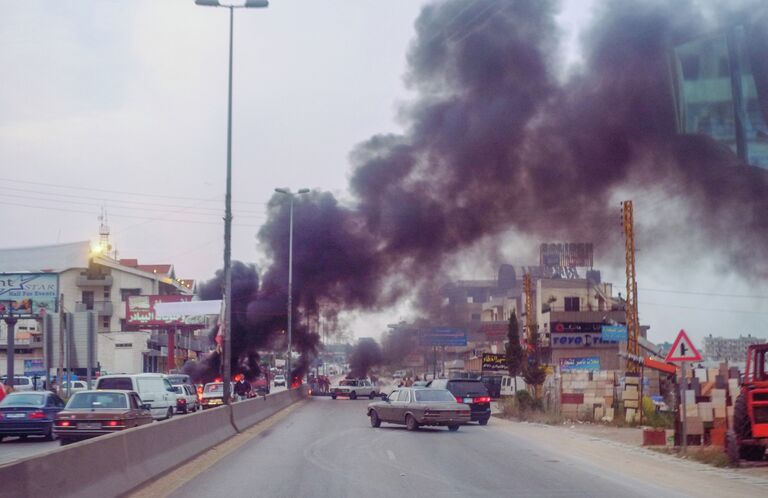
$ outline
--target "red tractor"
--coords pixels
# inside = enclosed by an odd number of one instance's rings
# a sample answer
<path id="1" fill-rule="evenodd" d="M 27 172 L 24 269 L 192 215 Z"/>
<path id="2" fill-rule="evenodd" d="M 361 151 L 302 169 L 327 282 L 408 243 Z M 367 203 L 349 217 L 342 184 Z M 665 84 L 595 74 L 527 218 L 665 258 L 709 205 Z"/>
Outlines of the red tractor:
<path id="1" fill-rule="evenodd" d="M 740 459 L 752 461 L 759 461 L 764 458 L 768 441 L 768 344 L 750 345 L 747 352 L 746 368 L 741 385 L 741 391 L 734 403 L 733 429 L 727 433 L 726 450 L 731 461 L 735 463 Z"/>

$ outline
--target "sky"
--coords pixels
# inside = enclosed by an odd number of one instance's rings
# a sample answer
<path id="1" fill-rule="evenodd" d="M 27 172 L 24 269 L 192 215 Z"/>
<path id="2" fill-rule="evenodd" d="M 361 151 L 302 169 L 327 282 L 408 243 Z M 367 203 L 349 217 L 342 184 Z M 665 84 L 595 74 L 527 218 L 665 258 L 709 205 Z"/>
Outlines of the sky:
<path id="1" fill-rule="evenodd" d="M 30 246 L 98 239 L 99 215 L 104 206 L 118 257 L 137 258 L 144 263 L 173 263 L 179 277 L 206 280 L 222 265 L 226 144 L 228 11 L 196 6 L 192 0 L 114 0 L 5 2 L 0 20 L 0 67 L 5 68 L 0 93 L 0 161 L 4 164 L 2 210 L 14 229 L 1 232 L 0 247 Z M 402 131 L 399 109 L 413 97 L 404 81 L 408 48 L 414 37 L 414 22 L 426 0 L 273 0 L 268 9 L 242 9 L 235 12 L 234 39 L 233 188 L 234 215 L 233 259 L 265 264 L 254 235 L 265 218 L 265 206 L 275 187 L 325 189 L 344 199 L 350 171 L 348 156 L 355 145 L 378 133 Z M 696 340 L 709 333 L 728 336 L 751 333 L 765 337 L 766 289 L 756 289 L 711 262 L 691 261 L 681 269 L 679 259 L 645 261 L 639 247 L 638 266 L 641 322 L 651 324 L 651 340 L 672 340 L 678 329 L 686 328 Z M 564 74 L 580 61 L 579 35 L 590 19 L 593 1 L 565 0 L 558 20 L 563 34 Z M 351 328 L 357 336 L 376 336 L 387 324 L 408 316 L 408 302 L 385 314 L 350 317 Z M 608 268 L 604 276 L 618 290 L 624 287 L 623 268 Z M 474 265 L 465 278 L 492 278 L 496 269 Z"/>

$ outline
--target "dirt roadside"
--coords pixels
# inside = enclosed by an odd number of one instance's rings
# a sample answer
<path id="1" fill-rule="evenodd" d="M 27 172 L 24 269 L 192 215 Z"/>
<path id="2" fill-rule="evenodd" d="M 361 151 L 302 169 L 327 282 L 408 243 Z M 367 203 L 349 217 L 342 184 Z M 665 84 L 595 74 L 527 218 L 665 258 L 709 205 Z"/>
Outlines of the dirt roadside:
<path id="1" fill-rule="evenodd" d="M 557 426 L 511 421 L 494 417 L 492 424 L 520 438 L 529 440 L 567 458 L 583 459 L 608 472 L 613 472 L 651 482 L 657 485 L 684 495 L 700 497 L 729 497 L 768 496 L 768 468 L 741 469 L 719 468 L 661 453 L 642 447 L 642 432 L 638 429 L 628 429 L 586 424 L 574 424 Z"/>

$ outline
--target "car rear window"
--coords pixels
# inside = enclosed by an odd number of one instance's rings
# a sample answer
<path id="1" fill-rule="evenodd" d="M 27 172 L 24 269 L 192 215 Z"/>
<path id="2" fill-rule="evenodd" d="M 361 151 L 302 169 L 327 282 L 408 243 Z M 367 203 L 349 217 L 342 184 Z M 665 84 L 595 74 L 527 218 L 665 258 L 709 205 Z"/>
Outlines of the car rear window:
<path id="1" fill-rule="evenodd" d="M 441 389 L 422 389 L 414 391 L 417 402 L 456 402 L 455 398 L 449 391 Z"/>
<path id="2" fill-rule="evenodd" d="M 109 393 L 88 392 L 84 393 L 76 393 L 69 401 L 66 407 L 67 409 L 110 408 L 116 409 L 127 408 L 127 403 L 125 395 L 120 393 Z"/>
<path id="3" fill-rule="evenodd" d="M 209 384 L 205 386 L 205 392 L 215 392 L 222 391 L 223 389 L 223 384 Z"/>
<path id="4" fill-rule="evenodd" d="M 488 396 L 489 394 L 487 389 L 483 383 L 479 381 L 461 380 L 455 380 L 453 381 L 449 381 L 447 387 L 451 393 L 457 396 L 467 396 L 471 395 L 476 396 Z"/>
<path id="5" fill-rule="evenodd" d="M 99 379 L 98 386 L 99 389 L 110 390 L 133 390 L 133 386 L 130 377 L 116 377 L 114 378 L 105 378 Z"/>
<path id="6" fill-rule="evenodd" d="M 44 406 L 45 402 L 45 395 L 41 394 L 11 394 L 6 397 L 0 404 L 3 407 L 7 407 L 36 406 Z"/>

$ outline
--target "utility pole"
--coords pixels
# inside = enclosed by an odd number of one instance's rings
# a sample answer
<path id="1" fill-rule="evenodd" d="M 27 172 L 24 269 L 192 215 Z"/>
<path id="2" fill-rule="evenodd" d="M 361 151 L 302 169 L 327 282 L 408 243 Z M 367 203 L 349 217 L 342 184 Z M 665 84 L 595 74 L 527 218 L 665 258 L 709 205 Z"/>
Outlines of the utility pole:
<path id="1" fill-rule="evenodd" d="M 627 337 L 627 374 L 639 375 L 639 348 L 638 344 L 639 326 L 637 300 L 637 289 L 635 263 L 635 247 L 633 225 L 633 207 L 632 200 L 621 202 L 624 233 L 625 237 L 626 283 L 626 315 Z"/>
<path id="2" fill-rule="evenodd" d="M 59 396 L 63 397 L 63 386 L 64 352 L 64 295 L 63 292 L 60 296 L 59 315 L 59 341 L 58 339 L 59 349 L 57 373 L 57 379 L 59 387 L 58 392 Z"/>
<path id="3" fill-rule="evenodd" d="M 533 347 L 537 347 L 537 342 L 536 333 L 537 329 L 534 314 L 533 293 L 532 282 L 530 274 L 523 274 L 523 287 L 525 299 L 525 310 L 526 318 L 525 323 L 527 342 Z"/>

